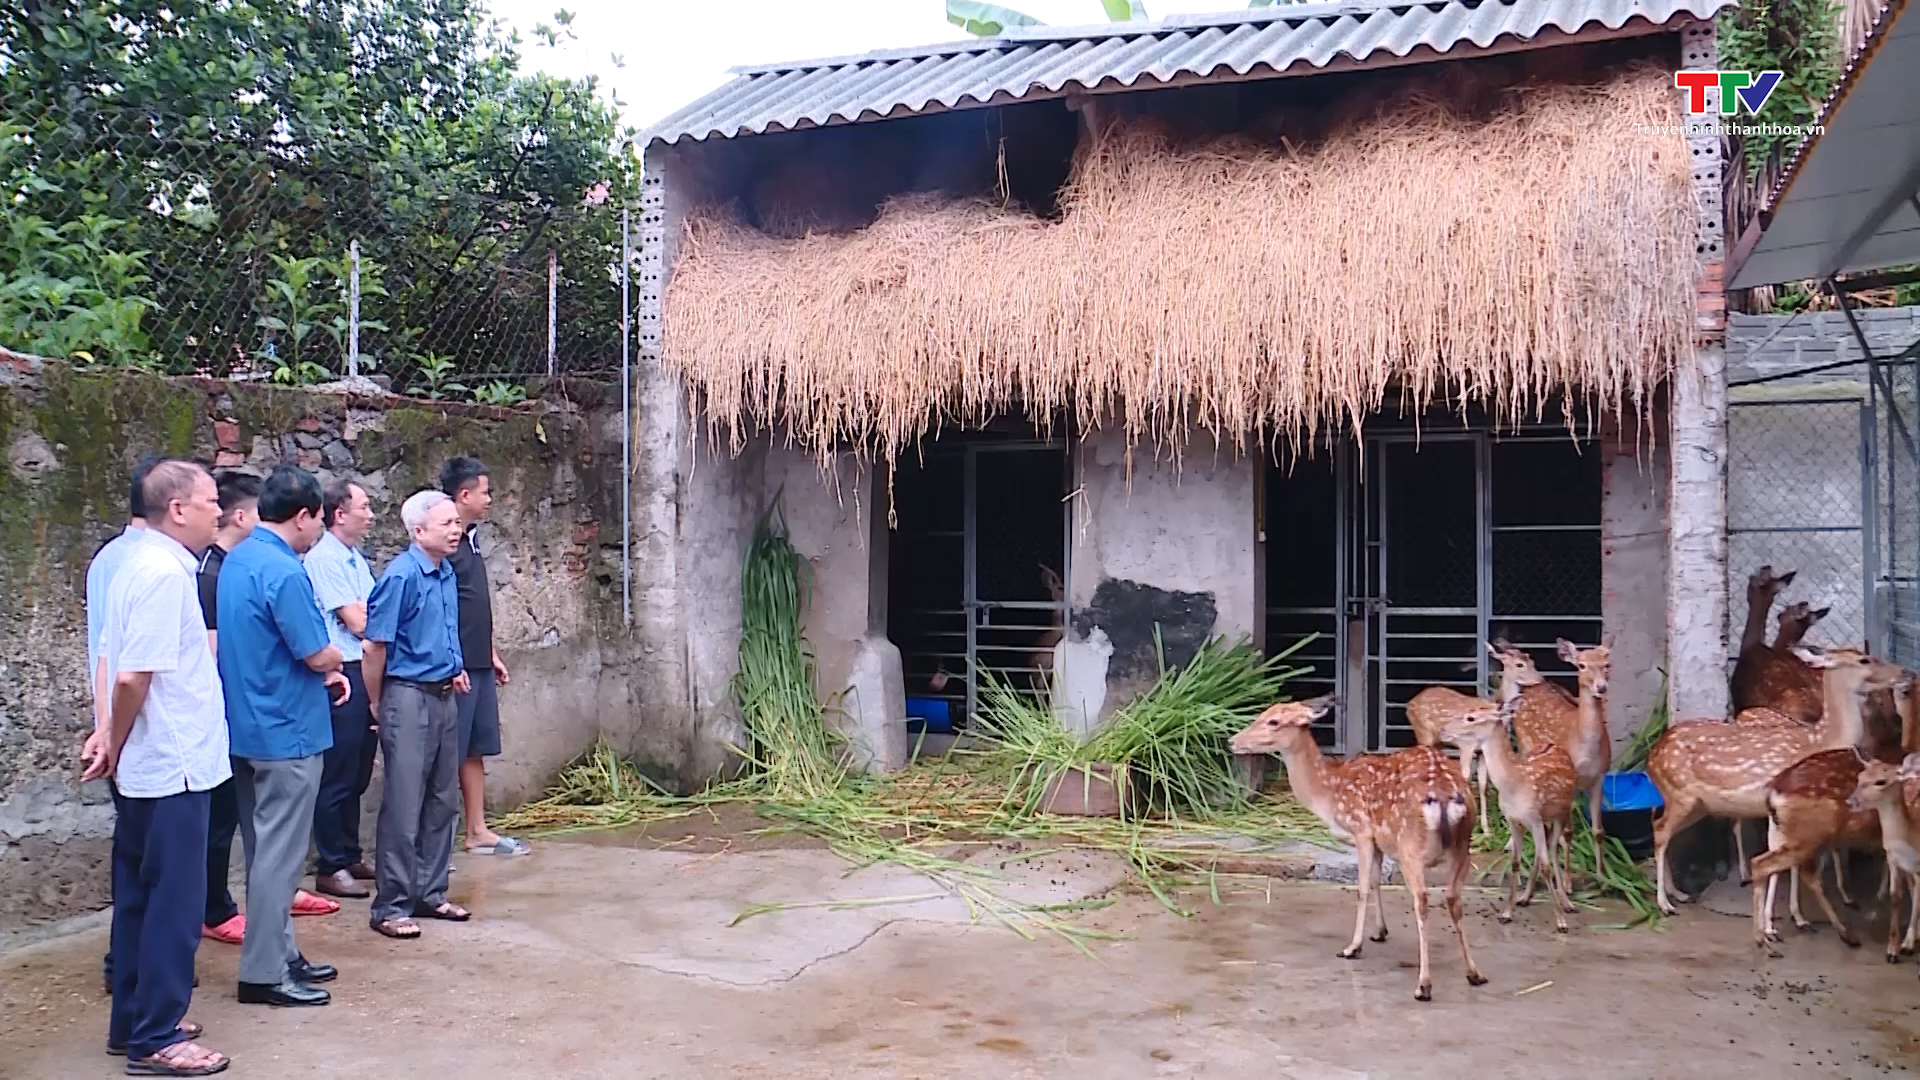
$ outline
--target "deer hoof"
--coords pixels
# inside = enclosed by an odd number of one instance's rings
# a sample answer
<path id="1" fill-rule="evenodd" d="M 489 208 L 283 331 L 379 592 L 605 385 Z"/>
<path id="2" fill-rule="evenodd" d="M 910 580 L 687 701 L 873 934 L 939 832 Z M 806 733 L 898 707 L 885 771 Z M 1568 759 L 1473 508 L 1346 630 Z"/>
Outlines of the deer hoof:
<path id="1" fill-rule="evenodd" d="M 1569 933 L 1569 926 L 1562 920 L 1556 921 L 1556 932 L 1563 935 Z"/>
<path id="2" fill-rule="evenodd" d="M 1765 936 L 1768 941 L 1775 942 L 1781 942 L 1784 940 L 1778 930 L 1769 928 L 1765 933 Z"/>
<path id="3" fill-rule="evenodd" d="M 1845 928 L 1839 928 L 1838 932 L 1841 940 L 1845 944 L 1850 948 L 1860 948 L 1861 942 L 1857 935 Z"/>
<path id="4" fill-rule="evenodd" d="M 1515 902 L 1515 906 L 1520 907 L 1528 907 L 1532 904 L 1532 899 L 1528 897 L 1522 897 Z"/>
<path id="5" fill-rule="evenodd" d="M 1415 995 L 1416 1000 L 1422 1002 L 1430 1002 L 1432 998 L 1430 982 L 1420 984 Z"/>
<path id="6" fill-rule="evenodd" d="M 1375 934 L 1370 936 L 1369 940 L 1378 943 L 1382 943 L 1388 940 L 1388 930 L 1383 927 Z"/>
<path id="7" fill-rule="evenodd" d="M 1478 987 L 1486 984 L 1488 981 L 1487 977 L 1477 970 L 1473 969 L 1469 969 L 1467 973 L 1467 980 L 1470 986 Z"/>
<path id="8" fill-rule="evenodd" d="M 1901 962 L 1900 952 L 1896 949 L 1887 951 L 1885 958 L 1887 964 L 1894 965 Z"/>
<path id="9" fill-rule="evenodd" d="M 1509 911 L 1496 914 L 1496 920 L 1502 924 L 1508 924 L 1512 922 L 1514 918 L 1513 913 Z"/>
<path id="10" fill-rule="evenodd" d="M 1337 954 L 1340 959 L 1349 960 L 1357 959 L 1361 954 L 1362 950 L 1361 946 L 1356 945 L 1342 950 Z"/>
<path id="11" fill-rule="evenodd" d="M 1810 922 L 1795 918 L 1794 923 L 1796 929 L 1803 933 L 1811 934 L 1817 932 L 1817 927 Z"/>

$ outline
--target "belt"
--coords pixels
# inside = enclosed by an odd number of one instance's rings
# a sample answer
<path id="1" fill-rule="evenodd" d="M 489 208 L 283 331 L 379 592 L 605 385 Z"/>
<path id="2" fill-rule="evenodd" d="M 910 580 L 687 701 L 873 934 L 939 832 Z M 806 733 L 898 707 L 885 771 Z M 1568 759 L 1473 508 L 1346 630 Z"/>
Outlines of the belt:
<path id="1" fill-rule="evenodd" d="M 400 678 L 390 678 L 388 681 L 413 688 L 441 699 L 449 698 L 454 691 L 452 678 L 432 682 Z"/>

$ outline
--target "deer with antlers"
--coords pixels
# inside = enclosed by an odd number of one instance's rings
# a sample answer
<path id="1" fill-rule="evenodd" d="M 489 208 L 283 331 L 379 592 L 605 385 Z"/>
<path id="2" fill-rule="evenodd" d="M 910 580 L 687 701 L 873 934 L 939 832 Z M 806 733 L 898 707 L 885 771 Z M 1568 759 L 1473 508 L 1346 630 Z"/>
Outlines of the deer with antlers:
<path id="1" fill-rule="evenodd" d="M 1431 1001 L 1426 871 L 1438 867 L 1442 873 L 1447 909 L 1462 953 L 1468 984 L 1478 987 L 1487 981 L 1475 965 L 1463 927 L 1462 887 L 1471 868 L 1472 796 L 1463 774 L 1441 749 L 1427 746 L 1342 761 L 1326 760 L 1310 732 L 1310 725 L 1333 707 L 1332 696 L 1271 706 L 1229 742 L 1234 754 L 1281 754 L 1293 793 L 1337 835 L 1357 846 L 1360 895 L 1354 937 L 1338 956 L 1349 960 L 1361 955 L 1370 894 L 1378 925 L 1373 941 L 1385 942 L 1387 931 L 1377 882 L 1383 855 L 1392 855 L 1412 896 L 1419 944 L 1419 965 L 1416 1000 Z"/>
<path id="2" fill-rule="evenodd" d="M 1578 779 L 1573 763 L 1567 752 L 1550 743 L 1525 756 L 1514 753 L 1509 741 L 1509 728 L 1517 708 L 1517 700 L 1500 705 L 1486 704 L 1453 720 L 1446 728 L 1446 737 L 1464 748 L 1484 753 L 1487 771 L 1500 795 L 1501 810 L 1510 827 L 1507 905 L 1497 918 L 1503 923 L 1512 921 L 1519 875 L 1521 830 L 1532 836 L 1534 855 L 1522 907 L 1533 899 L 1542 861 L 1546 862 L 1549 887 L 1554 896 L 1556 930 L 1563 933 L 1569 932 L 1565 914 L 1571 911 L 1570 829 Z"/>
<path id="3" fill-rule="evenodd" d="M 1824 710 L 1819 722 L 1811 728 L 1791 722 L 1741 724 L 1699 719 L 1675 721 L 1650 750 L 1646 771 L 1663 796 L 1665 807 L 1654 828 L 1657 902 L 1664 914 L 1674 914 L 1673 898 L 1689 899 L 1672 886 L 1667 854 L 1673 836 L 1701 817 L 1712 816 L 1741 820 L 1768 817 L 1767 795 L 1770 782 L 1789 766 L 1821 749 L 1843 749 L 1860 745 L 1865 733 L 1856 690 L 1871 680 L 1893 686 L 1895 669 L 1857 650 L 1839 649 L 1820 654 L 1802 646 L 1796 652 L 1800 659 L 1823 671 Z"/>

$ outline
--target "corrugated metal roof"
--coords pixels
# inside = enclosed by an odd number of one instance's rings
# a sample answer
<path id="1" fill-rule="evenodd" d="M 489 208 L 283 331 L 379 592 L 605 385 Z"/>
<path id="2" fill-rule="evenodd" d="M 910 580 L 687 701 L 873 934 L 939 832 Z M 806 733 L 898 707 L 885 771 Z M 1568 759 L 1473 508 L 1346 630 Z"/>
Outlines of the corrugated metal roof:
<path id="1" fill-rule="evenodd" d="M 1393 64 L 1425 49 L 1428 58 L 1631 33 L 1650 32 L 1679 18 L 1709 18 L 1734 0 L 1437 0 L 1427 2 L 1317 4 L 1079 28 L 1026 27 L 994 38 L 804 62 L 734 69 L 736 79 L 649 128 L 646 142 L 735 137 L 959 108 L 1061 97 L 1072 91 L 1106 87 L 1147 88 L 1179 81 L 1256 77 Z"/>

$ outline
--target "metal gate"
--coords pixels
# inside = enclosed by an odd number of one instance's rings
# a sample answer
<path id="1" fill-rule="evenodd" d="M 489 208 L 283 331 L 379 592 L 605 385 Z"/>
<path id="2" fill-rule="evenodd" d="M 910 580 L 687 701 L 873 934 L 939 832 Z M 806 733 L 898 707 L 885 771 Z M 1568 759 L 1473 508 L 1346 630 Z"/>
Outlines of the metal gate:
<path id="1" fill-rule="evenodd" d="M 1591 643 L 1600 634 L 1600 465 L 1593 443 L 1570 439 L 1564 428 L 1497 435 L 1485 429 L 1417 434 L 1410 430 L 1372 434 L 1271 474 L 1262 489 L 1261 540 L 1266 546 L 1266 643 L 1272 652 L 1314 635 L 1292 659 L 1313 671 L 1296 682 L 1298 694 L 1333 691 L 1340 706 L 1318 728 L 1319 741 L 1340 753 L 1394 749 L 1415 742 L 1404 705 L 1426 686 L 1450 686 L 1467 693 L 1484 693 L 1490 675 L 1484 642 L 1499 633 L 1530 652 L 1549 676 L 1562 666 L 1552 652 L 1556 636 Z"/>
<path id="2" fill-rule="evenodd" d="M 1036 684 L 1035 652 L 1048 628 L 1065 626 L 1068 607 L 1064 594 L 1050 596 L 1040 568 L 1053 571 L 1062 583 L 1070 579 L 1070 504 L 1064 497 L 1070 477 L 1070 453 L 1059 441 L 964 438 L 930 446 L 920 461 L 902 462 L 894 483 L 898 529 L 889 569 L 896 572 L 890 588 L 899 592 L 897 605 L 890 598 L 889 632 L 901 649 L 908 695 L 945 698 L 961 722 L 977 713 L 985 674 L 1024 690 Z M 1057 530 L 1036 513 L 1059 513 Z"/>

